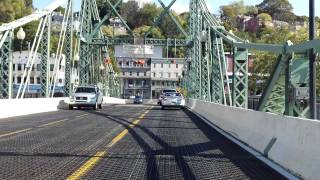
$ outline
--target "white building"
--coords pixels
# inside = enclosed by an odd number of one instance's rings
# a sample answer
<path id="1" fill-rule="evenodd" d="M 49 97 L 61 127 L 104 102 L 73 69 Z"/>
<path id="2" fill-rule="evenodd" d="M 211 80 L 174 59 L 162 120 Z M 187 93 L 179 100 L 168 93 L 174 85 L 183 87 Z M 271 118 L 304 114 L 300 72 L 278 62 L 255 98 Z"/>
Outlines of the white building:
<path id="1" fill-rule="evenodd" d="M 116 45 L 115 48 L 115 54 L 117 61 L 118 65 L 122 72 L 120 76 L 122 84 L 122 92 L 123 98 L 129 98 L 130 96 L 141 95 L 146 99 L 153 98 L 158 98 L 158 97 L 163 89 L 174 89 L 178 87 L 179 78 L 181 78 L 183 67 L 183 59 L 171 58 L 163 58 L 163 48 L 160 46 L 136 45 Z"/>
<path id="2" fill-rule="evenodd" d="M 17 89 L 18 85 L 22 83 L 23 74 L 26 68 L 26 65 L 28 60 L 29 52 L 27 51 L 22 51 L 20 52 L 18 51 L 13 53 L 13 82 L 14 86 L 13 91 L 17 91 Z M 39 89 L 41 88 L 40 84 L 41 70 L 41 57 L 39 53 L 35 56 L 34 64 L 31 68 L 31 72 L 30 76 L 29 85 L 34 90 L 30 93 L 38 93 Z M 58 70 L 57 71 L 57 79 L 56 86 L 59 87 L 63 87 L 65 82 L 65 60 L 64 56 L 63 56 L 60 61 L 57 65 Z M 55 58 L 51 57 L 49 61 L 49 74 L 50 78 L 54 75 L 55 65 Z"/>
<path id="3" fill-rule="evenodd" d="M 167 89 L 176 89 L 179 85 L 179 81 L 181 81 L 183 68 L 184 68 L 184 59 L 172 58 L 159 58 L 157 59 L 152 59 L 151 68 L 151 85 L 152 97 L 155 98 L 159 97 L 162 90 Z"/>

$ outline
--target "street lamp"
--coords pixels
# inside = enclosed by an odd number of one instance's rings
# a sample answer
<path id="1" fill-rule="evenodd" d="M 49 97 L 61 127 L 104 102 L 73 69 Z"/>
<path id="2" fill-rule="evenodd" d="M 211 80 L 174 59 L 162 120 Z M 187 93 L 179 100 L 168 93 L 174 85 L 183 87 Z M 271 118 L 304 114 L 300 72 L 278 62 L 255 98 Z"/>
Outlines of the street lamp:
<path id="1" fill-rule="evenodd" d="M 24 28 L 20 27 L 18 32 L 17 33 L 17 40 L 18 38 L 21 42 L 20 47 L 20 54 L 22 50 L 22 43 L 26 36 L 26 34 L 23 29 Z"/>

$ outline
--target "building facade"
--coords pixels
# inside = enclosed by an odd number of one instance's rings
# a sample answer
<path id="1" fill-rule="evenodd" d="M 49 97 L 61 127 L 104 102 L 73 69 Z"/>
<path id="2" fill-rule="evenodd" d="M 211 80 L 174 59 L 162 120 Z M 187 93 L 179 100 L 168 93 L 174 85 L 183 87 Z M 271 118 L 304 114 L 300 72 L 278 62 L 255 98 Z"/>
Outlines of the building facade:
<path id="1" fill-rule="evenodd" d="M 20 84 L 21 84 L 23 76 L 24 71 L 28 68 L 26 66 L 28 59 L 29 55 L 29 51 L 22 51 L 20 52 L 18 51 L 13 53 L 13 90 L 14 96 L 17 92 Z M 39 96 L 40 94 L 41 87 L 40 83 L 41 71 L 41 59 L 40 54 L 37 54 L 34 60 L 34 64 L 31 68 L 31 72 L 28 86 L 26 93 L 30 95 L 31 96 Z M 62 93 L 65 82 L 65 60 L 64 55 L 61 60 L 57 63 L 57 74 L 56 90 L 54 91 Z M 49 70 L 50 72 L 49 75 L 51 79 L 55 74 L 54 72 L 55 70 L 55 59 L 54 57 L 50 57 L 49 64 Z"/>
<path id="2" fill-rule="evenodd" d="M 163 58 L 163 48 L 160 46 L 132 45 L 116 45 L 115 48 L 115 54 L 118 65 L 121 70 L 120 76 L 122 89 L 122 98 L 129 98 L 136 95 L 140 95 L 146 99 L 159 98 L 160 92 L 164 89 L 176 89 L 178 86 L 179 78 L 181 78 L 183 66 L 183 59 L 171 58 Z"/>
<path id="3" fill-rule="evenodd" d="M 180 80 L 181 82 L 182 77 L 182 73 L 184 65 L 184 59 L 170 58 L 160 58 L 156 59 L 152 59 L 151 66 L 151 94 L 153 99 L 158 98 L 163 89 L 176 89 L 179 85 Z"/>

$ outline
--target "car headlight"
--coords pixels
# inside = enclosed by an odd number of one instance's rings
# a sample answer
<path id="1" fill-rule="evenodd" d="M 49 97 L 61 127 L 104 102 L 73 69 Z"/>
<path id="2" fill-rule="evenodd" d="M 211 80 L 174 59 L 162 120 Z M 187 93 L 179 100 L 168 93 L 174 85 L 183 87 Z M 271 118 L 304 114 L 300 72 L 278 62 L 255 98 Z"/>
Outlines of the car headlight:
<path id="1" fill-rule="evenodd" d="M 75 99 L 75 96 L 71 96 L 68 98 L 72 101 L 76 100 Z"/>

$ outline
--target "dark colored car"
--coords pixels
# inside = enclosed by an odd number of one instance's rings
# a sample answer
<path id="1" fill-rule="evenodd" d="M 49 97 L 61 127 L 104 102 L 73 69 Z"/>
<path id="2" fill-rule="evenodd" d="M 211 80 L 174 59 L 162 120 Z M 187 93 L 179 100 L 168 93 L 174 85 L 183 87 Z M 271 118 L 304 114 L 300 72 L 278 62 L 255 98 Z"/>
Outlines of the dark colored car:
<path id="1" fill-rule="evenodd" d="M 134 101 L 133 100 L 134 104 L 142 104 L 143 103 L 143 99 L 142 96 L 135 96 Z"/>

